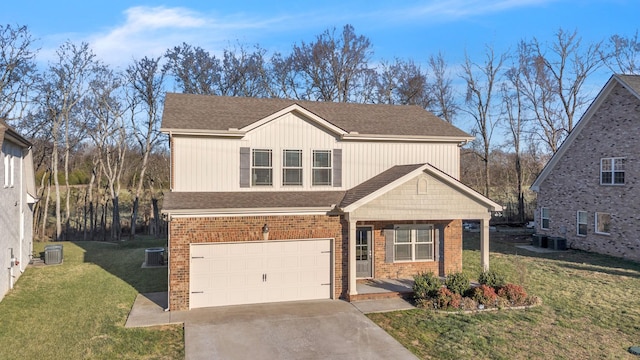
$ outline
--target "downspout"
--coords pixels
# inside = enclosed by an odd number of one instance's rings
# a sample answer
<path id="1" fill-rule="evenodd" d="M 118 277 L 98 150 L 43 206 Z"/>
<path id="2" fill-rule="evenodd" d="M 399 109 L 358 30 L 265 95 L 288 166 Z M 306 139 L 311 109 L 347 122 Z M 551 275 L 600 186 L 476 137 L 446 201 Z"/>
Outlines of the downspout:
<path id="1" fill-rule="evenodd" d="M 171 216 L 164 214 L 162 216 L 167 218 L 167 247 L 166 251 L 167 257 L 167 290 L 168 288 L 167 295 L 167 308 L 164 309 L 165 312 L 170 311 L 170 298 L 171 290 L 170 292 L 171 284 L 170 286 L 171 270 L 171 258 L 170 243 L 171 233 L 170 229 L 171 225 Z"/>

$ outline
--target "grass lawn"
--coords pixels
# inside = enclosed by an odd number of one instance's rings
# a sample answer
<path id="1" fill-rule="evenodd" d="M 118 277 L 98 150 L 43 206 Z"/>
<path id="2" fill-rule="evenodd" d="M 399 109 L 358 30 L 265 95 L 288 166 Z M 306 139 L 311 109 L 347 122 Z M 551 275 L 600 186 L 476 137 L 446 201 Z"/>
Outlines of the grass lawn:
<path id="1" fill-rule="evenodd" d="M 184 358 L 183 327 L 177 325 L 137 329 L 124 329 L 124 323 L 138 292 L 167 291 L 167 269 L 141 269 L 145 248 L 163 246 L 167 240 L 136 240 L 117 244 L 98 242 L 63 242 L 64 264 L 28 268 L 0 304 L 0 358 L 5 359 L 173 359 Z M 34 251 L 38 253 L 43 251 L 45 243 L 34 243 Z"/>
<path id="2" fill-rule="evenodd" d="M 559 253 L 539 254 L 516 248 L 515 244 L 529 241 L 529 237 L 511 234 L 491 233 L 491 247 L 490 264 L 492 268 L 504 274 L 509 282 L 523 284 L 527 292 L 541 297 L 544 305 L 526 310 L 507 310 L 466 315 L 462 314 L 441 314 L 422 309 L 369 315 L 369 317 L 419 357 L 425 359 L 601 359 L 639 359 L 626 350 L 631 346 L 640 346 L 640 263 L 574 250 Z M 479 234 L 464 232 L 463 271 L 473 279 L 477 278 L 480 269 Z"/>

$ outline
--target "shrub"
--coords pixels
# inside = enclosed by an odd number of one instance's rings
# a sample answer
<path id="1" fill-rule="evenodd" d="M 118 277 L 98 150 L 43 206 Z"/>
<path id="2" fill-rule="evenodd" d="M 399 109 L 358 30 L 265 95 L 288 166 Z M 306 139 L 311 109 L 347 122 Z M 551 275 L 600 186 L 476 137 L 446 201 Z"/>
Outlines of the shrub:
<path id="1" fill-rule="evenodd" d="M 427 273 L 422 273 L 418 275 L 414 276 L 414 284 L 413 286 L 414 298 L 418 301 L 436 297 L 439 289 L 442 287 L 442 283 L 440 279 L 431 272 Z"/>
<path id="2" fill-rule="evenodd" d="M 520 285 L 512 284 L 506 284 L 498 290 L 498 296 L 506 298 L 512 305 L 522 305 L 526 304 L 527 294 L 524 289 Z"/>
<path id="3" fill-rule="evenodd" d="M 466 291 L 470 288 L 470 283 L 469 279 L 466 275 L 461 272 L 453 273 L 448 276 L 445 282 L 446 287 L 452 292 L 460 295 L 464 295 Z"/>
<path id="4" fill-rule="evenodd" d="M 494 288 L 487 285 L 481 285 L 474 289 L 472 298 L 478 303 L 487 306 L 493 306 L 496 304 L 496 300 L 498 296 L 496 293 Z"/>
<path id="5" fill-rule="evenodd" d="M 481 272 L 478 278 L 479 283 L 482 285 L 486 285 L 492 287 L 496 289 L 500 288 L 506 284 L 505 277 L 493 270 L 487 270 Z"/>
<path id="6" fill-rule="evenodd" d="M 468 310 L 473 310 L 477 309 L 477 305 L 478 305 L 476 301 L 469 297 L 463 297 L 461 305 L 461 309 Z"/>
<path id="7" fill-rule="evenodd" d="M 444 287 L 443 287 L 438 290 L 437 295 L 437 307 L 442 309 L 453 308 L 460 308 L 462 303 L 463 297 L 459 294 L 455 293 Z"/>

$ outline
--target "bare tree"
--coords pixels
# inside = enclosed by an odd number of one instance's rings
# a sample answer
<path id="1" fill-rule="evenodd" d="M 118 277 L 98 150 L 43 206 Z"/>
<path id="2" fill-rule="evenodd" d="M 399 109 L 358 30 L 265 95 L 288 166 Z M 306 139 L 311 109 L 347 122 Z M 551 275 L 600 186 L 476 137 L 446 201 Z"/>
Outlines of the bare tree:
<path id="1" fill-rule="evenodd" d="M 547 144 L 552 152 L 555 152 L 568 133 L 572 131 L 575 125 L 575 114 L 592 100 L 581 91 L 587 77 L 603 65 L 600 48 L 601 42 L 582 47 L 581 41 L 576 31 L 569 33 L 559 28 L 554 42 L 546 47 L 541 44 L 534 38 L 530 44 L 519 45 L 526 48 L 521 52 L 528 53 L 528 69 L 526 73 L 525 93 L 536 115 L 541 131 L 539 135 Z"/>
<path id="2" fill-rule="evenodd" d="M 56 240 L 60 240 L 62 233 L 61 196 L 58 176 L 60 163 L 59 159 L 61 146 L 64 163 L 65 185 L 67 186 L 66 197 L 65 221 L 67 225 L 70 218 L 69 161 L 72 145 L 74 141 L 72 132 L 75 108 L 85 92 L 88 79 L 95 65 L 94 55 L 86 43 L 76 45 L 70 42 L 65 42 L 56 52 L 57 58 L 56 62 L 50 65 L 39 88 L 39 97 L 50 126 L 53 145 L 51 163 L 52 174 L 56 192 Z"/>
<path id="3" fill-rule="evenodd" d="M 501 91 L 508 132 L 511 138 L 510 142 L 513 147 L 515 165 L 518 209 L 518 222 L 525 222 L 525 205 L 524 182 L 522 162 L 522 141 L 524 136 L 525 126 L 523 95 L 521 91 L 522 87 L 520 83 L 522 81 L 521 74 L 521 60 L 505 72 L 506 81 L 502 85 Z"/>
<path id="4" fill-rule="evenodd" d="M 127 110 L 123 103 L 122 95 L 123 89 L 123 79 L 111 70 L 105 67 L 95 68 L 95 77 L 90 83 L 90 93 L 85 103 L 92 116 L 87 122 L 88 133 L 92 139 L 98 154 L 98 158 L 94 160 L 99 166 L 102 173 L 106 176 L 109 194 L 113 205 L 111 233 L 111 240 L 121 240 L 120 210 L 119 195 L 121 187 L 121 178 L 127 147 L 127 135 L 124 120 L 124 114 Z"/>
<path id="5" fill-rule="evenodd" d="M 637 63 L 640 61 L 640 41 L 637 29 L 634 35 L 626 37 L 619 35 L 614 35 L 609 38 L 609 41 L 601 52 L 601 56 L 606 65 L 612 72 L 632 75 L 633 74 L 640 74 L 640 64 Z"/>
<path id="6" fill-rule="evenodd" d="M 482 151 L 479 155 L 484 164 L 484 187 L 483 192 L 485 196 L 489 196 L 490 185 L 489 168 L 489 161 L 493 131 L 498 123 L 499 117 L 495 115 L 494 93 L 500 71 L 506 57 L 505 53 L 497 57 L 496 56 L 492 47 L 486 46 L 485 59 L 484 63 L 479 65 L 472 62 L 468 55 L 465 55 L 465 62 L 462 66 L 463 72 L 460 76 L 465 80 L 467 89 L 465 102 L 468 106 L 464 109 L 474 120 L 474 128 L 473 132 L 480 137 Z"/>
<path id="7" fill-rule="evenodd" d="M 183 92 L 189 94 L 220 95 L 220 87 L 222 67 L 219 59 L 205 50 L 199 47 L 193 47 L 185 42 L 183 44 L 168 50 L 165 54 L 167 62 L 164 66 L 164 71 L 170 73 L 174 77 L 176 82 Z"/>
<path id="8" fill-rule="evenodd" d="M 0 118 L 10 119 L 22 119 L 22 114 L 28 103 L 28 93 L 34 83 L 36 76 L 35 58 L 36 52 L 32 49 L 33 43 L 33 39 L 26 26 L 15 26 L 8 25 L 4 26 L 0 25 Z"/>
<path id="9" fill-rule="evenodd" d="M 431 102 L 427 80 L 427 73 L 425 72 L 411 60 L 407 61 L 396 59 L 392 64 L 386 63 L 382 63 L 381 70 L 378 75 L 377 88 L 377 102 L 389 104 L 416 105 L 426 108 L 430 106 Z"/>
<path id="10" fill-rule="evenodd" d="M 305 90 L 302 96 L 307 99 L 311 100 L 345 102 L 358 102 L 358 96 L 362 97 L 364 79 L 371 70 L 368 65 L 372 52 L 371 45 L 369 39 L 361 35 L 356 35 L 354 28 L 350 25 L 345 25 L 341 34 L 336 34 L 336 29 L 327 30 L 317 37 L 315 41 L 308 44 L 303 42 L 299 45 L 294 45 L 291 56 L 293 68 L 303 80 Z"/>
<path id="11" fill-rule="evenodd" d="M 133 63 L 127 70 L 128 82 L 132 90 L 131 99 L 131 119 L 133 127 L 133 134 L 138 144 L 140 155 L 142 157 L 131 217 L 131 238 L 135 237 L 137 219 L 138 219 L 140 197 L 141 197 L 150 154 L 151 154 L 159 139 L 160 114 L 162 105 L 163 86 L 165 73 L 160 67 L 161 57 L 155 58 L 146 57 Z M 143 113 L 139 118 L 138 113 Z"/>
<path id="12" fill-rule="evenodd" d="M 454 118 L 457 112 L 458 107 L 455 100 L 451 77 L 449 76 L 447 66 L 444 57 L 442 53 L 439 53 L 435 56 L 430 56 L 429 61 L 429 65 L 434 78 L 433 82 L 430 86 L 430 90 L 432 99 L 431 104 L 428 108 L 429 110 L 449 123 L 453 123 Z"/>
<path id="13" fill-rule="evenodd" d="M 233 49 L 225 49 L 222 64 L 222 76 L 220 86 L 220 94 L 230 96 L 262 97 L 266 97 L 269 93 L 268 89 L 269 83 L 264 57 L 267 51 L 256 44 L 254 51 L 250 53 L 243 45 L 239 45 Z"/>

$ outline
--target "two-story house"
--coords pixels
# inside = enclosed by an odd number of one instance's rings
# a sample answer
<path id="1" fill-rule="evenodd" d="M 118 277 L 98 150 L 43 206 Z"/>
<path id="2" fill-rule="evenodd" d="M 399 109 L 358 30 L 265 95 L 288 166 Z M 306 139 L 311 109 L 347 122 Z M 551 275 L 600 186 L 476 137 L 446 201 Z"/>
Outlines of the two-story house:
<path id="1" fill-rule="evenodd" d="M 31 150 L 31 143 L 21 136 L 2 119 L 0 119 L 0 264 L 0 300 L 11 289 L 30 261 L 32 252 L 32 228 L 33 218 L 32 207 L 35 202 L 35 183 Z"/>
<path id="2" fill-rule="evenodd" d="M 489 265 L 488 225 L 492 212 L 501 210 L 501 206 L 460 183 L 460 146 L 471 140 L 471 136 L 417 106 L 372 105 L 178 94 L 170 93 L 166 96 L 161 131 L 169 135 L 171 152 L 171 192 L 164 195 L 163 212 L 169 222 L 169 309 L 174 310 L 223 305 L 330 298 L 356 299 L 358 279 L 409 278 L 417 273 L 430 271 L 443 276 L 462 268 L 462 219 L 481 220 L 481 256 L 484 267 Z"/>
<path id="3" fill-rule="evenodd" d="M 640 165 L 640 75 L 613 75 L 608 81 L 572 131 L 530 187 L 537 193 L 536 230 L 539 234 L 566 238 L 571 248 L 611 255 L 619 257 L 640 260 Z"/>

